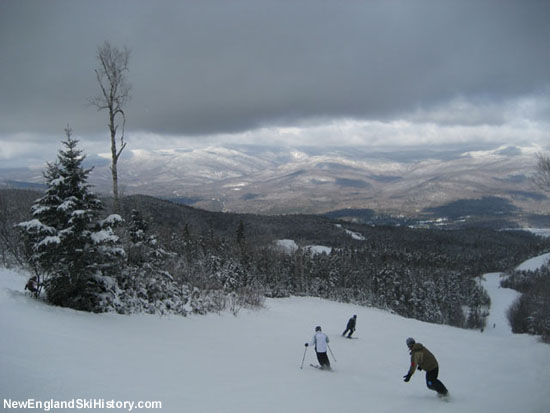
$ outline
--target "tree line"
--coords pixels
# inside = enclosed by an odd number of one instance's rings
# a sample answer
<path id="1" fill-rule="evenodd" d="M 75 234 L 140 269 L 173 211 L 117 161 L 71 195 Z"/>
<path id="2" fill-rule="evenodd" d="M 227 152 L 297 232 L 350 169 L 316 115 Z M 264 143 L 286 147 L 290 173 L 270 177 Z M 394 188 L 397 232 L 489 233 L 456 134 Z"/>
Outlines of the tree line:
<path id="1" fill-rule="evenodd" d="M 506 288 L 511 288 L 523 293 L 514 303 L 507 312 L 508 319 L 514 333 L 522 333 L 540 335 L 544 341 L 550 343 L 550 267 L 546 265 L 533 271 L 520 271 L 518 270 L 509 272 L 507 278 L 502 281 L 501 285 Z"/>

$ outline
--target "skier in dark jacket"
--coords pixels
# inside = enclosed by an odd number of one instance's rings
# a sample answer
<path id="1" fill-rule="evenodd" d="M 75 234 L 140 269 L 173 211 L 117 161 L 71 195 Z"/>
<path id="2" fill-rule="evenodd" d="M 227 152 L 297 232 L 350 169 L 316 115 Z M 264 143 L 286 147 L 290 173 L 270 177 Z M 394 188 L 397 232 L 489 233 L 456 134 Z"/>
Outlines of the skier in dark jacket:
<path id="1" fill-rule="evenodd" d="M 37 276 L 32 276 L 27 282 L 25 286 L 25 290 L 29 290 L 32 293 L 36 294 L 38 291 L 38 281 Z"/>
<path id="2" fill-rule="evenodd" d="M 352 338 L 351 337 L 354 332 L 356 327 L 356 323 L 357 315 L 353 315 L 348 321 L 346 328 L 346 329 L 342 334 L 344 337 L 349 330 L 349 334 L 347 336 L 348 338 Z"/>
<path id="3" fill-rule="evenodd" d="M 437 392 L 439 396 L 448 396 L 448 391 L 442 382 L 438 380 L 438 374 L 439 368 L 438 363 L 434 355 L 425 347 L 421 343 L 416 343 L 413 338 L 407 338 L 406 343 L 410 351 L 411 357 L 411 365 L 408 372 L 404 377 L 404 382 L 408 382 L 416 369 L 426 371 L 426 383 L 428 388 Z"/>

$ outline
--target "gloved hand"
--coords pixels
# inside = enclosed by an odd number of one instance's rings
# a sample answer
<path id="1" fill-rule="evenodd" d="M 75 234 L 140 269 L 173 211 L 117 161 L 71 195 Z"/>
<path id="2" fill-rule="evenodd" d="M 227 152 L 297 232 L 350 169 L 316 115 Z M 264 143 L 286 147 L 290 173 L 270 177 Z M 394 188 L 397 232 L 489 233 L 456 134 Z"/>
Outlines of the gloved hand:
<path id="1" fill-rule="evenodd" d="M 402 377 L 404 377 L 404 382 L 409 382 L 409 381 L 411 377 L 411 376 L 412 375 L 408 374 Z"/>
<path id="2" fill-rule="evenodd" d="M 308 347 L 309 345 L 309 343 L 305 343 L 305 347 Z"/>

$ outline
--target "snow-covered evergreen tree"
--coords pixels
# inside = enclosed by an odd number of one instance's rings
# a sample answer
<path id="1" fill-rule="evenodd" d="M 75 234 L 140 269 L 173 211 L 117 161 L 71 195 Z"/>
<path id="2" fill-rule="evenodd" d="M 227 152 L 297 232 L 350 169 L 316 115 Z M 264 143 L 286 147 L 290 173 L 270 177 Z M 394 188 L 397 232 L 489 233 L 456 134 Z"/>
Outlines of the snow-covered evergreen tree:
<path id="1" fill-rule="evenodd" d="M 114 277 L 120 267 L 120 258 L 124 256 L 124 250 L 120 247 L 119 240 L 112 228 L 122 219 L 117 215 L 112 215 L 102 220 L 98 218 L 102 208 L 102 203 L 91 191 L 87 179 L 91 170 L 83 167 L 85 157 L 77 147 L 78 140 L 73 139 L 70 128 L 66 128 L 65 150 L 59 150 L 57 162 L 48 164 L 44 174 L 47 187 L 44 196 L 36 200 L 32 208 L 33 219 L 19 224 L 27 238 L 31 252 L 31 261 L 42 275 L 48 301 L 56 305 L 65 306 L 81 310 L 98 312 L 114 309 L 117 304 L 118 286 Z"/>
<path id="2" fill-rule="evenodd" d="M 127 221 L 125 243 L 127 254 L 126 266 L 118 280 L 122 291 L 121 296 L 121 306 L 118 312 L 127 313 L 145 312 L 150 313 L 174 313 L 186 315 L 190 310 L 188 305 L 190 292 L 188 286 L 177 282 L 171 272 L 177 257 L 176 253 L 166 250 L 155 234 L 150 233 L 148 224 L 136 209 L 130 212 L 130 217 Z"/>

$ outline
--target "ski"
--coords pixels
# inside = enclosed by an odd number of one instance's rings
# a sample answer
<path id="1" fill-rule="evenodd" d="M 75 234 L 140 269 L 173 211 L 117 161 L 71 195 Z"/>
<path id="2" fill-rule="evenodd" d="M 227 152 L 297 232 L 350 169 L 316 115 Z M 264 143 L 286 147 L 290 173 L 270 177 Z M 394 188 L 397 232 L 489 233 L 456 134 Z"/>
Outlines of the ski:
<path id="1" fill-rule="evenodd" d="M 331 368 L 324 368 L 318 365 L 312 364 L 310 364 L 310 366 L 319 370 L 327 371 L 331 371 L 332 373 L 333 369 Z"/>

